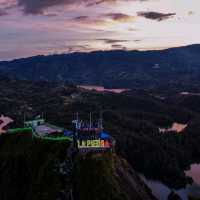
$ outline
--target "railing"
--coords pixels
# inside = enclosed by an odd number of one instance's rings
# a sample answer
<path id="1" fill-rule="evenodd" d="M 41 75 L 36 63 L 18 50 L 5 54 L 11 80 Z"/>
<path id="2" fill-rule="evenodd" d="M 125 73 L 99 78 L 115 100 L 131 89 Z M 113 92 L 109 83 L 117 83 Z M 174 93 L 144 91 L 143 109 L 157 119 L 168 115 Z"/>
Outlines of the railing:
<path id="1" fill-rule="evenodd" d="M 30 127 L 25 127 L 27 128 L 22 128 L 8 129 L 7 134 L 18 134 L 31 133 L 32 135 L 32 137 L 43 140 L 59 141 L 68 141 L 72 142 L 74 140 L 70 137 L 64 136 L 51 137 L 53 136 L 40 136 L 36 133 L 34 129 Z"/>
<path id="2" fill-rule="evenodd" d="M 32 136 L 35 138 L 43 140 L 56 141 L 68 141 L 72 142 L 73 140 L 71 137 L 63 136 L 51 137 L 53 136 L 40 136 L 35 132 L 36 131 L 32 129 Z"/>

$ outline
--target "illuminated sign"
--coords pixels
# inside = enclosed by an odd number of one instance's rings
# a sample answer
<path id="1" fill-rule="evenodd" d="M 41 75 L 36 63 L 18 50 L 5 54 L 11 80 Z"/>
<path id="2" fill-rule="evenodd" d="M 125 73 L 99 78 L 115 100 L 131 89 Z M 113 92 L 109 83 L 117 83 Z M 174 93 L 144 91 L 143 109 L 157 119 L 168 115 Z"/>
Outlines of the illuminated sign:
<path id="1" fill-rule="evenodd" d="M 106 140 L 81 140 L 83 141 L 78 140 L 78 148 L 110 148 L 110 143 Z"/>

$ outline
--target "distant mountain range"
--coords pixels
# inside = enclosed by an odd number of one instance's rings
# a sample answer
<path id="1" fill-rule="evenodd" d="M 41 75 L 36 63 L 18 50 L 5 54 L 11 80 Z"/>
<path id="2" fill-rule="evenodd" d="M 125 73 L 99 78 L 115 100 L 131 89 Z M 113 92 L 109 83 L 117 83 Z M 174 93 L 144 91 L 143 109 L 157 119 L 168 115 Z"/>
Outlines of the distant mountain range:
<path id="1" fill-rule="evenodd" d="M 189 85 L 200 85 L 200 45 L 192 45 L 188 46 L 168 49 L 164 50 L 148 51 L 123 51 L 119 50 L 113 51 L 100 51 L 88 53 L 77 53 L 56 55 L 44 56 L 37 56 L 28 58 L 16 59 L 18 60 L 0 62 L 0 70 L 1 72 L 10 76 L 14 76 L 20 79 L 33 80 L 62 81 L 61 82 L 65 81 L 76 84 L 83 84 L 102 85 L 108 87 L 144 88 L 153 88 L 157 86 L 172 84 L 183 87 Z"/>

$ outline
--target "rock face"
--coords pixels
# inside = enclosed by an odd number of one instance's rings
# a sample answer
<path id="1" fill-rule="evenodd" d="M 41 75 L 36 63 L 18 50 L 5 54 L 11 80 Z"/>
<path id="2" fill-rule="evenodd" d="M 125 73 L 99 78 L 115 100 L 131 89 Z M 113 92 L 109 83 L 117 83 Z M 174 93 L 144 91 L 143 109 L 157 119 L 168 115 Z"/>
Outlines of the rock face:
<path id="1" fill-rule="evenodd" d="M 60 173 L 63 167 L 62 163 L 66 164 L 66 149 L 69 145 L 65 142 L 55 143 L 49 142 L 45 142 L 38 140 L 32 140 L 31 135 L 22 134 L 18 135 L 5 135 L 0 136 L 0 200 L 10 200 L 17 199 L 24 200 L 54 200 L 59 199 L 60 196 L 69 191 L 70 185 L 68 181 L 68 177 L 66 173 Z M 56 166 L 58 162 L 59 166 Z"/>
<path id="2" fill-rule="evenodd" d="M 14 79 L 10 79 L 0 76 L 0 114 L 11 117 L 14 121 L 8 128 L 23 127 L 24 113 L 26 113 L 26 119 L 32 119 L 39 114 L 44 113 L 44 117 L 51 123 L 55 124 L 62 127 L 69 128 L 76 112 L 87 113 L 93 111 L 97 113 L 102 109 L 108 110 L 104 114 L 104 126 L 108 131 L 117 141 L 117 153 L 123 156 L 135 169 L 151 179 L 156 179 L 162 181 L 170 187 L 179 189 L 192 181 L 184 176 L 183 170 L 185 166 L 190 165 L 190 162 L 200 162 L 199 157 L 200 151 L 199 147 L 200 139 L 200 98 L 197 96 L 184 98 L 179 95 L 169 95 L 171 99 L 161 100 L 153 97 L 148 92 L 134 91 L 122 94 L 98 93 L 81 91 L 73 86 L 65 86 L 47 82 L 38 82 L 22 81 Z M 176 134 L 170 134 L 169 139 L 167 135 L 159 134 L 158 127 L 169 127 L 173 121 L 188 125 L 184 132 L 182 138 L 177 138 Z"/>
<path id="3" fill-rule="evenodd" d="M 138 175 L 128 163 L 126 160 L 121 157 L 119 157 L 115 155 L 114 157 L 115 163 L 115 170 L 116 174 L 120 187 L 126 195 L 126 199 L 131 200 L 135 199 L 142 200 L 142 199 L 149 200 L 153 200 L 157 199 L 153 196 L 151 191 L 147 186 L 140 178 Z"/>
<path id="4" fill-rule="evenodd" d="M 102 154 L 89 154 L 84 157 L 79 157 L 76 162 L 75 176 L 74 191 L 75 195 L 75 199 L 82 200 L 111 200 L 115 199 L 120 200 L 157 200 L 152 194 L 150 190 L 138 176 L 137 174 L 124 159 L 114 154 L 108 153 Z"/>
<path id="5" fill-rule="evenodd" d="M 59 142 L 59 143 L 43 141 L 38 139 L 32 140 L 31 135 L 21 135 L 4 135 L 0 136 L 0 186 L 0 200 L 11 200 L 15 199 L 26 200 L 35 200 L 39 199 L 44 200 L 56 200 L 69 199 L 73 196 L 75 200 L 148 200 L 155 200 L 147 186 L 142 182 L 135 172 L 124 159 L 114 154 L 109 153 L 82 155 L 77 155 L 72 166 L 67 155 L 67 151 L 69 148 L 69 144 L 65 142 Z"/>

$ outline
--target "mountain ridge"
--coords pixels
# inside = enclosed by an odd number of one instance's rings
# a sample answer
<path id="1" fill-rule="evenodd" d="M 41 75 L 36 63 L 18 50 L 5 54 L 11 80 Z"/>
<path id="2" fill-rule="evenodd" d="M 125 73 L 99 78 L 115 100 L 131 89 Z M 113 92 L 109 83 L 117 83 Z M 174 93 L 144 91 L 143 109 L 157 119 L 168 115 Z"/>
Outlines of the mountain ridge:
<path id="1" fill-rule="evenodd" d="M 131 50 L 116 49 L 112 50 L 97 50 L 89 52 L 77 52 L 79 51 L 67 53 L 50 54 L 46 55 L 40 54 L 32 56 L 17 58 L 12 59 L 8 60 L 0 60 L 0 63 L 4 63 L 16 61 L 24 59 L 39 57 L 43 57 L 58 56 L 66 55 L 81 54 L 89 54 L 101 52 L 158 52 L 163 51 L 174 50 L 182 48 L 196 48 L 194 47 L 199 48 L 200 46 L 200 44 L 193 44 L 189 45 L 185 45 L 177 47 L 172 47 L 161 49 L 143 50 L 139 50 L 135 49 Z"/>
<path id="2" fill-rule="evenodd" d="M 39 80 L 63 82 L 67 81 L 74 84 L 85 84 L 100 85 L 108 87 L 123 87 L 145 89 L 154 88 L 161 85 L 175 84 L 178 85 L 180 84 L 182 88 L 188 85 L 195 85 L 200 83 L 200 62 L 199 58 L 200 52 L 200 44 L 173 48 L 163 50 L 143 51 L 136 51 L 138 50 L 130 51 L 117 50 L 109 51 L 97 51 L 89 53 L 75 52 L 76 53 L 45 56 L 37 56 L 28 58 L 24 58 L 11 61 L 6 61 L 0 62 L 0 71 L 4 74 L 27 80 Z"/>

